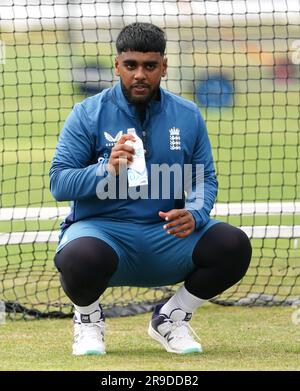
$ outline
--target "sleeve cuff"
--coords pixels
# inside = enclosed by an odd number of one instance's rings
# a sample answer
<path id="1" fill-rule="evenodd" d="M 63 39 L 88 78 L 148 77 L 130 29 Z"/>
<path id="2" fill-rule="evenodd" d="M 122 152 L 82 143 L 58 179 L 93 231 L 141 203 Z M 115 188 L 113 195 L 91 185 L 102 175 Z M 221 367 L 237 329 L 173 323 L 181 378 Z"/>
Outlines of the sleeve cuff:
<path id="1" fill-rule="evenodd" d="M 192 215 L 195 221 L 195 229 L 198 230 L 201 228 L 206 224 L 209 219 L 205 219 L 204 220 L 199 211 L 195 210 L 191 210 L 187 209 Z"/>

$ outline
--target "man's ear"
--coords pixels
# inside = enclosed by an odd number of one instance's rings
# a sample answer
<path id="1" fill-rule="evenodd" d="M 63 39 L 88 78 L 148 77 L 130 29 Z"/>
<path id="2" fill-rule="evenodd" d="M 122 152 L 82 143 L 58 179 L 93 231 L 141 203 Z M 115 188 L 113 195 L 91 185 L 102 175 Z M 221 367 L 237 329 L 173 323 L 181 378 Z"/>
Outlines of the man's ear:
<path id="1" fill-rule="evenodd" d="M 164 57 L 163 62 L 163 66 L 162 77 L 165 77 L 167 73 L 168 62 L 166 57 Z"/>
<path id="2" fill-rule="evenodd" d="M 119 69 L 119 61 L 118 57 L 119 56 L 115 57 L 114 70 L 116 76 L 120 76 Z"/>

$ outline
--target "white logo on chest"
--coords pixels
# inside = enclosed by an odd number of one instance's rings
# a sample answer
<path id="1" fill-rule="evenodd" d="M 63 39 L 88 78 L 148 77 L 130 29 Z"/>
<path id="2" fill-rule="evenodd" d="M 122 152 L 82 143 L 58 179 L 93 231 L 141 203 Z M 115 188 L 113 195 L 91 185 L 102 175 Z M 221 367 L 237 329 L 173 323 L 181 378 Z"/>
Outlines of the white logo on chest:
<path id="1" fill-rule="evenodd" d="M 107 132 L 104 132 L 104 135 L 107 141 L 109 141 L 104 145 L 108 147 L 113 146 L 118 142 L 121 137 L 123 133 L 123 131 L 119 131 L 115 137 L 111 136 L 112 135 Z"/>
<path id="2" fill-rule="evenodd" d="M 169 137 L 170 145 L 170 150 L 181 150 L 181 143 L 180 134 L 180 130 L 179 128 L 171 127 L 173 128 L 169 129 L 170 139 Z"/>

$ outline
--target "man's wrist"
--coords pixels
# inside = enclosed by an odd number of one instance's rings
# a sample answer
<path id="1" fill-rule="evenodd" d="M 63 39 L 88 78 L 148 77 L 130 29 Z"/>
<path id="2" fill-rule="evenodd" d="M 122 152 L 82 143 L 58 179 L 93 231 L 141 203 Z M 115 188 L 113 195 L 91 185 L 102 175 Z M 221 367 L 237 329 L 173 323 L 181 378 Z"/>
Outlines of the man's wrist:
<path id="1" fill-rule="evenodd" d="M 201 228 L 202 219 L 200 217 L 196 210 L 191 210 L 187 209 L 189 213 L 193 216 L 195 223 L 195 230 L 197 230 Z"/>

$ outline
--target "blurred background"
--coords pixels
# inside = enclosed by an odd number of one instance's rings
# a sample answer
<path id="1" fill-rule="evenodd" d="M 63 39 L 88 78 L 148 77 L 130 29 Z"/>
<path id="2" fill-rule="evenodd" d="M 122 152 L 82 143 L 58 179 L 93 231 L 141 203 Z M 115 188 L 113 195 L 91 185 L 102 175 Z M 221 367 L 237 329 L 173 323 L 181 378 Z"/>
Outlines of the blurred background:
<path id="1" fill-rule="evenodd" d="M 218 198 L 212 216 L 242 228 L 252 240 L 253 257 L 250 269 L 241 282 L 213 301 L 228 305 L 287 305 L 300 303 L 300 257 L 299 253 L 300 221 L 300 152 L 299 148 L 300 58 L 300 5 L 298 0 L 175 1 L 37 0 L 2 0 L 0 4 L 0 156 L 1 162 L 0 185 L 1 192 L 0 215 L 0 298 L 13 316 L 70 316 L 72 308 L 61 290 L 53 260 L 60 223 L 69 210 L 68 203 L 57 204 L 50 195 L 48 171 L 60 131 L 74 104 L 113 85 L 115 78 L 113 71 L 116 37 L 123 26 L 134 21 L 151 22 L 163 28 L 167 36 L 168 75 L 162 83 L 163 87 L 196 103 L 206 121 L 213 149 L 219 184 Z M 120 316 L 150 310 L 156 302 L 171 296 L 174 286 L 150 289 L 116 288 L 107 291 L 103 300 L 107 314 Z"/>

